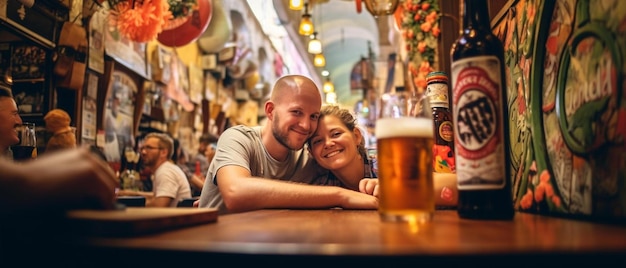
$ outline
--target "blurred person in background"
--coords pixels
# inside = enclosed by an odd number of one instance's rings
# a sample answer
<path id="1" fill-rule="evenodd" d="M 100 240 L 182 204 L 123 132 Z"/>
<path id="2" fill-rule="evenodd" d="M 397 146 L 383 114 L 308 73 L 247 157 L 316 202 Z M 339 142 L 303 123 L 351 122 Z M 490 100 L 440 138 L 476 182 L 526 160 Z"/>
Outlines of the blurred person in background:
<path id="1" fill-rule="evenodd" d="M 192 188 L 192 195 L 195 197 L 199 197 L 200 195 L 206 179 L 206 175 L 202 175 L 195 170 L 198 166 L 202 172 L 206 173 L 207 170 L 202 168 L 201 165 L 196 165 L 193 172 L 190 172 L 189 181 Z M 212 142 L 213 143 L 209 143 L 204 152 L 206 160 L 210 163 L 214 157 L 217 150 L 217 144 Z M 192 164 L 191 162 L 187 164 Z"/>
<path id="2" fill-rule="evenodd" d="M 199 196 L 201 191 L 204 180 L 200 166 L 199 161 L 195 166 L 189 161 L 189 157 L 184 148 L 180 145 L 180 141 L 177 139 L 173 139 L 174 143 L 174 153 L 172 157 L 172 161 L 184 172 L 190 185 L 191 189 L 191 193 L 192 197 Z"/>
<path id="3" fill-rule="evenodd" d="M 204 150 L 204 154 L 209 164 L 213 159 L 217 150 L 217 140 L 218 138 L 213 136 L 212 140 L 208 145 L 205 151 Z"/>
<path id="4" fill-rule="evenodd" d="M 13 159 L 13 154 L 10 146 L 17 144 L 20 141 L 18 136 L 17 127 L 22 124 L 22 120 L 18 112 L 18 108 L 13 96 L 11 88 L 0 81 L 0 158 Z"/>
<path id="5" fill-rule="evenodd" d="M 201 173 L 203 177 L 205 176 L 212 158 L 208 160 L 207 154 L 207 150 L 211 150 L 211 146 L 215 147 L 216 142 L 217 144 L 218 137 L 208 133 L 204 133 L 199 139 L 198 149 L 196 153 L 189 158 L 187 164 L 190 170 L 195 171 L 196 165 L 199 161 Z"/>
<path id="6" fill-rule="evenodd" d="M 145 137 L 140 150 L 142 162 L 144 167 L 152 172 L 152 192 L 125 190 L 118 191 L 118 196 L 144 196 L 146 199 L 146 207 L 176 207 L 181 200 L 192 197 L 189 183 L 186 175 L 182 169 L 171 160 L 174 153 L 174 141 L 169 135 L 161 133 L 148 133 Z"/>

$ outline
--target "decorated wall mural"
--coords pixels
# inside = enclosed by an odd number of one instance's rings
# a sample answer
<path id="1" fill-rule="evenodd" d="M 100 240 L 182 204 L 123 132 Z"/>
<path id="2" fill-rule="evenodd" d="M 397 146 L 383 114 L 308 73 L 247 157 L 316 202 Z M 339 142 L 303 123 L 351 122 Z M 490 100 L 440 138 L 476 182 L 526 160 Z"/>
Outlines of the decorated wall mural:
<path id="1" fill-rule="evenodd" d="M 516 209 L 520 211 L 606 221 L 626 221 L 626 104 L 624 95 L 626 88 L 623 78 L 626 68 L 624 64 L 626 49 L 626 1 L 612 1 L 564 0 L 551 1 L 531 0 L 511 1 L 511 4 L 494 21 L 494 31 L 504 43 L 510 119 L 511 161 L 514 200 Z"/>

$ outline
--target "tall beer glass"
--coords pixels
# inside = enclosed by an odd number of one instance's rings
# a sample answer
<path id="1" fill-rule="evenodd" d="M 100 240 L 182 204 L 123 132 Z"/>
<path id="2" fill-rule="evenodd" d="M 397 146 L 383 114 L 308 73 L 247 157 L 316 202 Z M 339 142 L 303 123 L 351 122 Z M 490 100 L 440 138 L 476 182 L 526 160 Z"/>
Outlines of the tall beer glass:
<path id="1" fill-rule="evenodd" d="M 379 214 L 382 221 L 391 222 L 426 222 L 432 219 L 435 208 L 435 200 L 433 184 L 433 167 L 432 163 L 433 129 L 432 113 L 426 97 L 397 89 L 396 92 L 383 94 L 379 100 L 379 111 L 375 125 L 375 134 L 377 141 L 378 175 L 379 183 Z"/>

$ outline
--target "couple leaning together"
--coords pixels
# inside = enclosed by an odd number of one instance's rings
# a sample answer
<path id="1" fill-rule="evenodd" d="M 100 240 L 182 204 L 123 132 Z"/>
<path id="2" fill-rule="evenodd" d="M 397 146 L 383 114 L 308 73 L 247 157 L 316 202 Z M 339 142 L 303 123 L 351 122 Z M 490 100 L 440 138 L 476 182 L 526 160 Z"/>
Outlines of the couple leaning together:
<path id="1" fill-rule="evenodd" d="M 268 208 L 327 208 L 338 207 L 348 209 L 378 209 L 378 182 L 371 170 L 364 146 L 364 137 L 355 124 L 355 119 L 349 111 L 335 106 L 322 106 L 321 94 L 314 82 L 308 78 L 300 75 L 287 75 L 278 79 L 274 85 L 270 99 L 263 108 L 268 120 L 263 126 L 249 127 L 240 125 L 229 128 L 220 136 L 215 156 L 209 167 L 206 180 L 198 203 L 198 207 L 216 207 L 222 214 Z"/>

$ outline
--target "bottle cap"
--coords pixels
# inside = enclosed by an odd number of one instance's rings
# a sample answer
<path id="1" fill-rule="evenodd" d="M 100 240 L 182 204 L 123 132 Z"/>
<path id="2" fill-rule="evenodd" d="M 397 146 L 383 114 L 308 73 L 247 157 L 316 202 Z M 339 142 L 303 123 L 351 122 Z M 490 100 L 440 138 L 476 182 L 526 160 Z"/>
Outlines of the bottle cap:
<path id="1" fill-rule="evenodd" d="M 434 72 L 430 72 L 426 77 L 427 83 L 434 82 L 443 82 L 447 83 L 448 81 L 448 77 L 446 73 L 442 71 L 432 71 Z"/>

